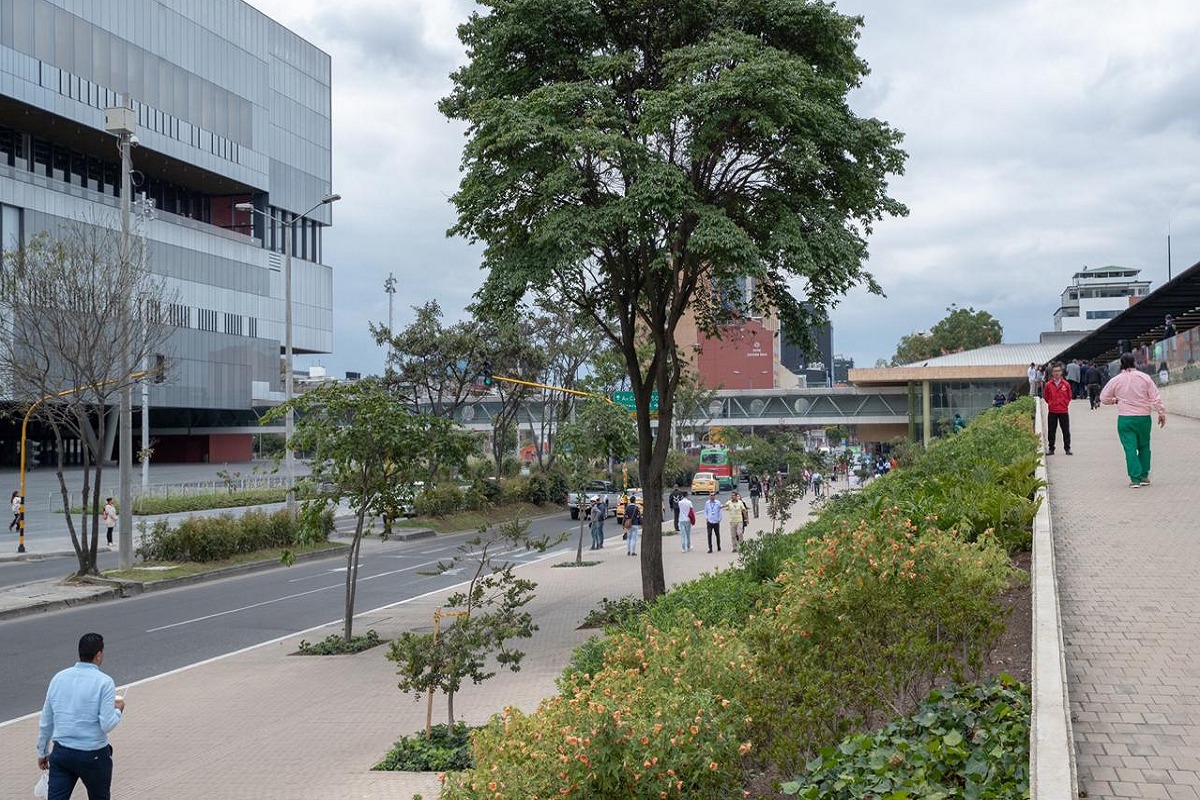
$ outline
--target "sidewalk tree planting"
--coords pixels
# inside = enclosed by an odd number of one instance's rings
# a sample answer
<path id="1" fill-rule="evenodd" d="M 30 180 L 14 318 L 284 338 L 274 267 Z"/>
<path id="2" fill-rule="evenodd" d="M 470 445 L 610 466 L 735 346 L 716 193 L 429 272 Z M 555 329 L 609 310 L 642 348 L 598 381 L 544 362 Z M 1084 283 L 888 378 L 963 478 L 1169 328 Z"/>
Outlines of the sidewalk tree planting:
<path id="1" fill-rule="evenodd" d="M 454 569 L 465 569 L 469 575 L 465 590 L 450 595 L 439 614 L 447 620 L 437 633 L 405 632 L 391 642 L 387 657 L 398 665 L 398 688 L 419 698 L 434 692 L 444 693 L 447 698 L 448 725 L 454 725 L 454 696 L 467 678 L 477 685 L 494 676 L 498 667 L 518 672 L 525 653 L 512 646 L 514 640 L 529 638 L 538 628 L 525 606 L 534 598 L 535 582 L 517 575 L 512 562 L 498 560 L 499 554 L 518 548 L 544 551 L 555 542 L 547 538 L 533 538 L 528 535 L 528 523 L 517 519 L 489 531 L 482 531 L 461 545 L 455 558 L 437 566 L 439 574 Z"/>
<path id="2" fill-rule="evenodd" d="M 438 415 L 411 413 L 403 399 L 390 391 L 381 381 L 369 379 L 352 383 L 323 386 L 307 392 L 290 401 L 296 412 L 296 431 L 290 446 L 309 455 L 312 482 L 319 490 L 315 497 L 302 503 L 303 529 L 320 536 L 319 521 L 328 508 L 347 502 L 355 517 L 355 527 L 347 558 L 343 639 L 351 641 L 360 548 L 368 517 L 396 512 L 388 508 L 397 488 L 410 486 L 427 475 L 430 460 L 449 467 L 463 465 L 474 448 L 474 438 L 453 421 Z M 281 418 L 288 404 L 270 410 L 265 421 Z"/>
<path id="3" fill-rule="evenodd" d="M 867 239 L 876 220 L 907 211 L 888 195 L 887 180 L 904 166 L 899 133 L 879 120 L 857 117 L 846 100 L 868 72 L 855 50 L 861 19 L 840 15 L 831 5 L 801 0 L 761 3 L 727 0 L 683 4 L 670 0 L 532 0 L 514 3 L 485 0 L 485 8 L 458 28 L 471 60 L 451 75 L 455 87 L 439 106 L 444 114 L 467 125 L 462 181 L 453 199 L 459 218 L 452 232 L 483 245 L 488 276 L 478 295 L 478 309 L 492 317 L 515 316 L 528 295 L 589 317 L 622 355 L 636 401 L 641 485 L 650 497 L 661 495 L 670 436 L 653 437 L 650 397 L 659 392 L 658 430 L 670 430 L 677 386 L 693 355 L 677 349 L 676 329 L 687 314 L 704 333 L 719 335 L 748 317 L 778 312 L 789 332 L 801 341 L 848 289 L 860 284 L 877 293 L 881 288 L 863 267 Z M 661 507 L 648 503 L 641 560 L 643 595 L 649 599 L 664 593 Z"/>
<path id="4" fill-rule="evenodd" d="M 146 357 L 162 352 L 170 331 L 160 316 L 173 296 L 147 268 L 143 240 L 135 236 L 127 253 L 121 246 L 121 233 L 99 222 L 68 224 L 54 235 L 43 232 L 0 259 L 0 296 L 5 334 L 0 340 L 0 369 L 10 377 L 9 393 L 22 410 L 37 402 L 32 419 L 47 426 L 54 440 L 58 479 L 67 526 L 78 563 L 77 575 L 96 575 L 104 467 L 111 455 L 106 449 L 111 421 L 107 412 L 114 411 L 121 389 L 131 381 L 125 371 L 127 364 L 141 364 Z M 82 445 L 83 484 L 74 502 L 63 471 L 67 441 L 76 438 Z M 77 526 L 71 508 L 82 508 Z"/>

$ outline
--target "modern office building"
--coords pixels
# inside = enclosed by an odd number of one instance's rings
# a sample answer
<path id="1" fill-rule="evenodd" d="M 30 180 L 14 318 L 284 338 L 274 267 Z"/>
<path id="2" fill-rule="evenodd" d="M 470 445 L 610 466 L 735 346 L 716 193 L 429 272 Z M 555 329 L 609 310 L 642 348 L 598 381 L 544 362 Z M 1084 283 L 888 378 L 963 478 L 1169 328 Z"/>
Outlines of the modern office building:
<path id="1" fill-rule="evenodd" d="M 256 409 L 279 401 L 282 391 L 281 351 L 285 337 L 284 237 L 291 236 L 294 353 L 328 353 L 332 346 L 332 269 L 322 262 L 322 232 L 331 222 L 331 207 L 318 204 L 332 192 L 330 56 L 240 0 L 0 0 L 0 238 L 8 248 L 69 222 L 119 221 L 120 161 L 116 138 L 105 130 L 105 108 L 133 107 L 137 145 L 132 152 L 135 234 L 144 237 L 151 271 L 162 276 L 178 300 L 167 312 L 169 381 L 150 392 L 151 424 L 156 460 L 234 462 L 250 456 L 251 434 L 237 430 L 257 423 Z M 0 456 L 11 461 L 11 430 Z M 249 202 L 258 213 L 235 208 Z"/>
<path id="2" fill-rule="evenodd" d="M 1062 292 L 1060 306 L 1054 313 L 1054 330 L 1059 332 L 1066 331 L 1085 331 L 1094 330 L 1121 314 L 1131 305 L 1149 293 L 1150 282 L 1137 279 L 1141 270 L 1115 266 L 1086 268 L 1074 274 L 1071 283 Z"/>

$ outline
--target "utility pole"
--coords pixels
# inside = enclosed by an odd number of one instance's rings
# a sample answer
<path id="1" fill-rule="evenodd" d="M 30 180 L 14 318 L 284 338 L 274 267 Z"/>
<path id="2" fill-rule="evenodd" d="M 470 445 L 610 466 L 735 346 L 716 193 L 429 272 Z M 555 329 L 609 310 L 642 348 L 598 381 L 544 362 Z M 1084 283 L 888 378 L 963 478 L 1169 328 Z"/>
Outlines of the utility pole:
<path id="1" fill-rule="evenodd" d="M 118 136 L 121 161 L 120 211 L 121 227 L 119 278 L 123 295 L 119 339 L 122 350 L 122 376 L 132 374 L 131 352 L 132 336 L 130 329 L 133 298 L 129 294 L 132 271 L 131 210 L 131 149 L 134 139 L 135 114 L 126 99 L 121 107 L 106 109 L 106 130 Z M 119 496 L 118 545 L 120 570 L 130 570 L 133 562 L 132 525 L 132 385 L 125 379 L 120 391 L 119 418 Z M 92 533 L 98 536 L 98 530 Z"/>
<path id="2" fill-rule="evenodd" d="M 388 296 L 388 331 L 389 341 L 388 352 L 390 361 L 394 350 L 392 342 L 395 335 L 394 328 L 394 317 L 393 310 L 394 296 L 396 292 L 396 280 L 393 273 L 389 272 L 389 276 L 385 281 L 385 291 Z"/>

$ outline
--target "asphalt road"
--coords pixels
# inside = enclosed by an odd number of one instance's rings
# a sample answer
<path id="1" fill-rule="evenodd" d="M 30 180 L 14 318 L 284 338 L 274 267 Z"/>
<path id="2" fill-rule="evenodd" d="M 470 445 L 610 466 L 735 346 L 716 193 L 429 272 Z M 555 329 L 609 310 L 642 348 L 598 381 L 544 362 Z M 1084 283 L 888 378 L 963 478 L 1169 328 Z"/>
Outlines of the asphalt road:
<path id="1" fill-rule="evenodd" d="M 50 613 L 0 622 L 0 660 L 5 688 L 0 695 L 0 722 L 40 710 L 47 682 L 56 671 L 74 662 L 78 637 L 88 631 L 101 632 L 106 639 L 105 670 L 120 686 L 343 618 L 345 559 L 331 558 Z M 464 579 L 461 571 L 435 576 L 422 574 L 450 558 L 468 533 L 431 539 L 363 544 L 355 610 L 361 613 L 451 586 Z M 551 550 L 574 552 L 576 528 L 564 513 L 532 522 L 530 534 L 541 535 L 571 531 L 571 538 Z M 515 551 L 503 557 L 517 564 L 544 557 L 536 552 Z M 59 575 L 71 562 L 24 563 L 26 567 L 54 567 Z M 370 620 L 358 620 L 358 629 L 365 632 Z"/>

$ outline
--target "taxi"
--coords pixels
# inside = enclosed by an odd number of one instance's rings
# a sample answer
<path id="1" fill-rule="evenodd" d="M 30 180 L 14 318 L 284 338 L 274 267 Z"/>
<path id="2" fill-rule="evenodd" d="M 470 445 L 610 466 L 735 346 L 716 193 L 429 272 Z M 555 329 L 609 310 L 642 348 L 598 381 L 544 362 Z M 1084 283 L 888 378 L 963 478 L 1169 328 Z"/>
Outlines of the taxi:
<path id="1" fill-rule="evenodd" d="M 697 472 L 694 476 L 691 485 L 691 495 L 702 494 L 706 495 L 715 492 L 719 491 L 718 482 L 712 472 Z"/>

